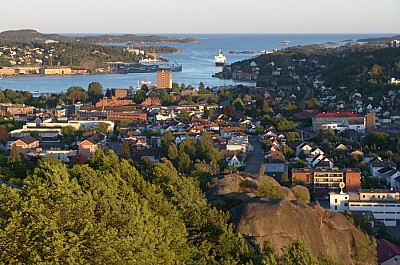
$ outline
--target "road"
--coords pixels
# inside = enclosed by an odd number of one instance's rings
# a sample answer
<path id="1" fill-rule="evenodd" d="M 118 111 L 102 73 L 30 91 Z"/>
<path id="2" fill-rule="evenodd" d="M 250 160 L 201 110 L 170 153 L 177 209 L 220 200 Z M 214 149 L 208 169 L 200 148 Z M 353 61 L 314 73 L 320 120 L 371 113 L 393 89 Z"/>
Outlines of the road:
<path id="1" fill-rule="evenodd" d="M 302 101 L 299 102 L 299 107 L 303 109 L 305 109 L 305 101 L 309 99 L 311 96 L 312 89 L 308 88 L 307 87 L 306 92 L 302 100 Z"/>
<path id="2" fill-rule="evenodd" d="M 261 143 L 259 140 L 257 136 L 249 136 L 249 142 L 254 148 L 254 150 L 250 153 L 248 158 L 246 167 L 244 171 L 245 172 L 249 173 L 254 174 L 259 172 L 259 169 L 264 160 L 263 155 L 263 151 L 261 147 Z"/>

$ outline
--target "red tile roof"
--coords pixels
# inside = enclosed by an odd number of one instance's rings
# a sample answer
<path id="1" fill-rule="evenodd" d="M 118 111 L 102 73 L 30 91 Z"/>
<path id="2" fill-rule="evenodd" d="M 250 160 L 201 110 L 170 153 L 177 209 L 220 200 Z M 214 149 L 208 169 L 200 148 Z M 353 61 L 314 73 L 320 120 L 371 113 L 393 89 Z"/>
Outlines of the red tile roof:
<path id="1" fill-rule="evenodd" d="M 316 115 L 317 118 L 332 117 L 364 117 L 361 115 L 356 113 L 343 111 L 339 111 L 335 112 L 326 112 L 320 113 Z"/>
<path id="2" fill-rule="evenodd" d="M 397 245 L 392 243 L 385 239 L 376 239 L 377 245 L 377 252 L 379 263 L 380 264 L 398 255 L 400 255 L 400 246 Z"/>

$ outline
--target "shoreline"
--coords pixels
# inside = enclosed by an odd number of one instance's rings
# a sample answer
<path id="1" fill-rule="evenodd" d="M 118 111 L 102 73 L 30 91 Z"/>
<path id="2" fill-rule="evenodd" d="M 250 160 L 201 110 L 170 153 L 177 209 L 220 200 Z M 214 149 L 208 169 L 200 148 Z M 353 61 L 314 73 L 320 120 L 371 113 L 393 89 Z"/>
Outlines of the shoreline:
<path id="1" fill-rule="evenodd" d="M 100 75 L 117 74 L 121 74 L 119 73 L 99 73 L 93 74 L 87 73 L 85 74 L 79 74 L 61 75 L 50 75 L 32 74 L 13 75 L 11 76 L 0 76 L 0 80 L 9 79 L 19 78 L 32 77 L 62 77 L 79 76 L 83 76 Z"/>

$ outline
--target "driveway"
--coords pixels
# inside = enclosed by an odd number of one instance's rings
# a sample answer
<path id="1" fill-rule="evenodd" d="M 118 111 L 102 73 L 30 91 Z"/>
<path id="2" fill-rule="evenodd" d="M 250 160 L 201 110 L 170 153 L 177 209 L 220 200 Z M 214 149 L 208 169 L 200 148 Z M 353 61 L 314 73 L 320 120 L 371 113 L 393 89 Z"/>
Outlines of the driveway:
<path id="1" fill-rule="evenodd" d="M 263 155 L 263 151 L 261 147 L 261 142 L 259 141 L 258 136 L 251 136 L 253 135 L 249 136 L 249 140 L 250 144 L 254 147 L 254 150 L 248 154 L 247 164 L 245 169 L 244 172 L 255 174 L 259 172 L 259 169 L 264 160 Z"/>

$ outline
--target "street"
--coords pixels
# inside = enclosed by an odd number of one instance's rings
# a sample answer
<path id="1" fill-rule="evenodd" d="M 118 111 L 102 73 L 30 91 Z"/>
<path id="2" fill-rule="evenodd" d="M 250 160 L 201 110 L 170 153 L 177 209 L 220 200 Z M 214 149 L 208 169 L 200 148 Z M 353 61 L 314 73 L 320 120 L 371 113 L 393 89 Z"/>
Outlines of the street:
<path id="1" fill-rule="evenodd" d="M 254 174 L 259 172 L 259 169 L 264 160 L 263 155 L 263 151 L 261 147 L 261 143 L 258 137 L 259 136 L 255 136 L 249 135 L 249 142 L 254 148 L 253 152 L 249 153 L 249 156 L 247 160 L 247 164 L 245 169 L 244 172 Z"/>

